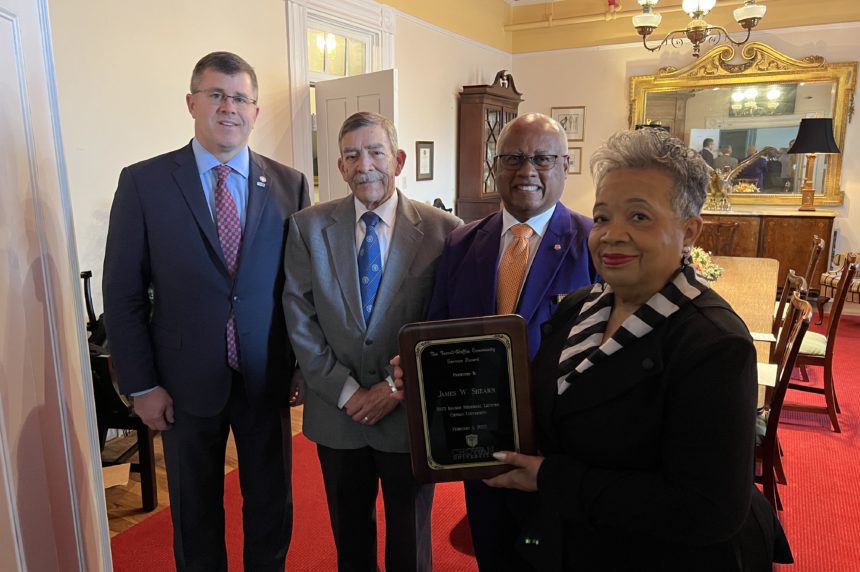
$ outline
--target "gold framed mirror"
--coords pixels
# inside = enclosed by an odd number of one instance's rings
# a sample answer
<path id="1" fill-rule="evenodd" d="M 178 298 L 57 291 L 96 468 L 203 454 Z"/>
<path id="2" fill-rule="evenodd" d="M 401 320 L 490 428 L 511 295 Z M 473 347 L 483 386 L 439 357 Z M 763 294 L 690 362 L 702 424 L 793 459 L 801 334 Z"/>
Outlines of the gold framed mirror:
<path id="1" fill-rule="evenodd" d="M 698 151 L 707 138 L 715 141 L 713 155 L 725 154 L 724 160 L 742 159 L 752 152 L 749 148 L 771 146 L 780 151 L 770 157 L 758 180 L 761 184 L 737 184 L 730 195 L 732 204 L 799 205 L 803 155 L 785 154 L 795 136 L 801 119 L 807 117 L 833 117 L 835 139 L 842 153 L 822 156 L 818 161 L 814 178 L 817 205 L 841 205 L 845 196 L 840 187 L 842 155 L 849 151 L 844 148 L 846 127 L 853 117 L 858 62 L 827 63 L 821 56 L 810 56 L 797 60 L 761 43 L 751 42 L 742 47 L 736 58 L 736 47 L 729 44 L 717 46 L 691 65 L 681 69 L 663 67 L 653 75 L 635 76 L 630 79 L 630 125 L 661 124 Z"/>

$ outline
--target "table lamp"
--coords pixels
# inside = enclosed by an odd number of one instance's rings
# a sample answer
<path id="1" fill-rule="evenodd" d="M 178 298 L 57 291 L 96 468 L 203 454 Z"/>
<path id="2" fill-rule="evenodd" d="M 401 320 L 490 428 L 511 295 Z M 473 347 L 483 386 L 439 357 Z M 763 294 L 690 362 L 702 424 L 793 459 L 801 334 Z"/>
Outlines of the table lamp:
<path id="1" fill-rule="evenodd" d="M 806 165 L 801 194 L 801 205 L 798 210 L 803 211 L 815 211 L 814 203 L 815 191 L 813 184 L 813 173 L 816 154 L 821 153 L 841 153 L 834 139 L 832 118 L 805 118 L 801 120 L 797 136 L 794 143 L 788 151 L 789 154 L 806 154 Z"/>

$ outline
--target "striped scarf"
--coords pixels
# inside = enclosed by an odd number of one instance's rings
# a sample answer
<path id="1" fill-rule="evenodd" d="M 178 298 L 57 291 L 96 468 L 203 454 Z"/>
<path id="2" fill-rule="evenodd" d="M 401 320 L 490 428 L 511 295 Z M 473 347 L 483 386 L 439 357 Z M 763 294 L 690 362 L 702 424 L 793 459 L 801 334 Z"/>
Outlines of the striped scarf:
<path id="1" fill-rule="evenodd" d="M 681 268 L 660 292 L 655 294 L 624 321 L 608 340 L 602 342 L 614 301 L 613 289 L 607 284 L 595 284 L 588 295 L 572 328 L 559 359 L 558 395 L 567 390 L 574 378 L 634 341 L 647 335 L 684 304 L 697 297 L 709 287 L 707 281 L 696 273 L 691 264 Z"/>

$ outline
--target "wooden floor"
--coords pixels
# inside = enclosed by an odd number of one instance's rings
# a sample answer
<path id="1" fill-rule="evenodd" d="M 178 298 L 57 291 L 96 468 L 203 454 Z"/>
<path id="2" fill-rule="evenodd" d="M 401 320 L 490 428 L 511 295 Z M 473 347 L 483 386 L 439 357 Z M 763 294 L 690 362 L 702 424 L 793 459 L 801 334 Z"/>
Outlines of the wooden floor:
<path id="1" fill-rule="evenodd" d="M 144 512 L 141 508 L 140 481 L 138 473 L 131 473 L 128 484 L 109 488 L 105 491 L 110 533 L 113 536 L 142 521 L 169 505 L 167 482 L 161 439 L 159 435 L 155 439 L 156 465 L 156 475 L 159 505 L 153 512 Z M 111 441 L 105 446 L 104 458 L 115 457 L 134 443 L 134 433 L 127 437 Z M 231 434 L 228 440 L 225 462 L 225 473 L 238 467 L 235 445 Z M 292 435 L 301 431 L 302 417 L 302 406 L 291 410 Z"/>

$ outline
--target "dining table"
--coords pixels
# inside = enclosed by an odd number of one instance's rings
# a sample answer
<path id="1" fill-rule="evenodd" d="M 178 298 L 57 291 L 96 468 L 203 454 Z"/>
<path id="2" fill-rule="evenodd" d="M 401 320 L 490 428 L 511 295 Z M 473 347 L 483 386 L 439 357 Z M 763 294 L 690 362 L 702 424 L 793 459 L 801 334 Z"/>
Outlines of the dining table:
<path id="1" fill-rule="evenodd" d="M 757 354 L 758 376 L 760 392 L 759 403 L 765 402 L 767 390 L 775 385 L 777 369 L 775 364 L 769 363 L 772 344 L 776 341 L 772 333 L 778 280 L 779 263 L 776 259 L 747 257 L 721 256 L 712 256 L 712 261 L 724 270 L 723 274 L 715 281 L 711 283 L 712 288 L 731 305 L 734 310 L 747 326 L 753 338 Z"/>

